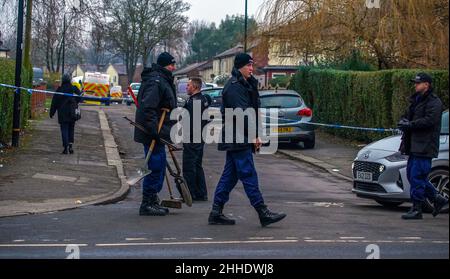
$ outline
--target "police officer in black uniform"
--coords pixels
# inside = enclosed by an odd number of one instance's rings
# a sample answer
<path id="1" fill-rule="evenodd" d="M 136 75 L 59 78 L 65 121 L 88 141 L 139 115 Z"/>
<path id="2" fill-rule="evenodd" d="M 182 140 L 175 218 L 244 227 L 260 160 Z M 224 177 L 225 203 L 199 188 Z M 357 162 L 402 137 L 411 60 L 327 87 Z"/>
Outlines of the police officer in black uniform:
<path id="1" fill-rule="evenodd" d="M 253 159 L 253 153 L 261 147 L 261 141 L 258 135 L 259 126 L 257 117 L 259 112 L 260 102 L 258 88 L 258 80 L 252 76 L 253 68 L 253 60 L 251 56 L 245 53 L 241 53 L 235 57 L 234 66 L 231 79 L 227 83 L 224 88 L 222 95 L 222 141 L 217 148 L 222 151 L 226 151 L 226 163 L 221 177 L 216 188 L 212 209 L 208 220 L 210 225 L 234 225 L 236 221 L 227 217 L 223 214 L 223 208 L 226 202 L 228 202 L 230 193 L 234 188 L 239 180 L 243 183 L 246 194 L 249 199 L 251 204 L 256 210 L 259 216 L 260 223 L 264 227 L 272 223 L 278 222 L 287 216 L 283 213 L 276 213 L 269 210 L 265 204 L 259 186 L 258 178 Z M 244 119 L 243 136 L 240 128 L 236 126 L 238 120 L 234 118 L 233 121 L 226 121 L 226 111 L 231 109 L 233 110 L 240 109 L 245 110 L 250 109 L 254 110 L 256 119 L 252 121 L 248 118 Z M 253 129 L 257 130 L 252 134 L 251 125 L 256 122 Z M 232 132 L 232 137 L 226 135 L 227 131 Z M 232 138 L 232 142 L 228 141 L 227 138 Z M 237 138 L 244 139 L 243 143 Z M 256 135 L 256 139 L 250 136 Z"/>
<path id="2" fill-rule="evenodd" d="M 187 92 L 190 97 L 187 101 L 184 107 L 189 115 L 189 126 L 190 136 L 183 144 L 183 176 L 191 193 L 193 201 L 207 201 L 208 199 L 207 191 L 204 172 L 202 165 L 204 142 L 202 135 L 203 128 L 208 124 L 208 121 L 202 120 L 203 112 L 208 108 L 211 103 L 211 99 L 209 95 L 201 93 L 202 81 L 200 78 L 191 78 L 187 85 Z"/>
<path id="3" fill-rule="evenodd" d="M 143 189 L 143 197 L 140 209 L 140 215 L 151 216 L 164 216 L 170 213 L 168 209 L 160 206 L 157 194 L 161 191 L 164 182 L 166 167 L 166 157 L 165 146 L 160 141 L 160 137 L 170 141 L 170 131 L 173 125 L 168 112 L 165 118 L 160 133 L 158 133 L 158 124 L 162 115 L 162 108 L 172 110 L 176 108 L 177 102 L 174 80 L 172 73 L 175 69 L 175 60 L 173 56 L 166 52 L 160 54 L 157 60 L 157 64 L 153 64 L 151 68 L 145 68 L 142 73 L 142 83 L 138 95 L 138 107 L 136 111 L 136 122 L 147 129 L 150 136 L 136 127 L 134 137 L 135 141 L 143 144 L 145 156 L 148 153 L 152 140 L 157 141 L 148 163 L 148 167 L 152 172 L 144 178 L 142 185 Z"/>

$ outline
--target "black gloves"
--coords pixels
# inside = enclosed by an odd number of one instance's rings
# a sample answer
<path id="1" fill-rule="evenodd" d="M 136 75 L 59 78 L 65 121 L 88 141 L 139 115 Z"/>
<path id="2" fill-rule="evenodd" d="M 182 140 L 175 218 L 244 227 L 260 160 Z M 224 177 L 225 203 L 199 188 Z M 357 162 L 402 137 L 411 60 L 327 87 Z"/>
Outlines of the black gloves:
<path id="1" fill-rule="evenodd" d="M 410 121 L 408 119 L 404 118 L 402 118 L 398 123 L 397 127 L 399 127 L 397 128 L 404 132 L 410 130 L 412 126 Z"/>

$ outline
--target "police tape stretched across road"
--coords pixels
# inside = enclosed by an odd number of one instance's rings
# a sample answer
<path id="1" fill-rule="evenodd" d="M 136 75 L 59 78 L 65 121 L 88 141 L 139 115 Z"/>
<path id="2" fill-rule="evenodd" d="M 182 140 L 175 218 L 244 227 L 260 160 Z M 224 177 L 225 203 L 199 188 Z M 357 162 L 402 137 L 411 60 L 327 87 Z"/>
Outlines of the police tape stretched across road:
<path id="1" fill-rule="evenodd" d="M 318 126 L 330 128 L 343 129 L 348 129 L 364 131 L 372 132 L 389 133 L 398 134 L 402 132 L 399 129 L 389 128 L 373 128 L 353 126 L 337 124 L 330 124 L 311 122 L 304 122 L 296 120 L 289 119 L 276 117 L 276 119 L 285 121 L 292 125 L 299 124 Z M 83 96 L 84 92 L 82 92 L 82 95 L 76 95 L 68 93 L 63 93 L 51 91 L 34 89 L 12 86 L 14 85 L 2 84 L 0 82 L 0 87 L 4 87 L 14 89 L 17 91 L 18 89 L 26 91 L 30 94 L 34 92 L 38 93 L 42 93 L 54 95 L 62 95 L 72 97 L 80 98 L 84 100 L 91 100 L 104 102 L 108 102 L 122 100 L 126 101 L 126 98 L 119 99 L 108 97 Z M 270 119 L 275 119 L 275 117 L 264 116 Z"/>
<path id="2" fill-rule="evenodd" d="M 112 100 L 112 98 L 108 97 L 107 98 L 103 97 L 88 96 L 84 96 L 82 91 L 82 95 L 78 95 L 69 93 L 63 93 L 45 90 L 33 89 L 22 87 L 12 86 L 14 85 L 2 84 L 0 82 L 0 87 L 10 88 L 15 90 L 17 95 L 20 90 L 27 91 L 30 95 L 34 93 L 43 93 L 51 95 L 59 95 L 71 97 L 80 98 L 83 100 L 93 100 L 103 102 L 107 102 Z"/>

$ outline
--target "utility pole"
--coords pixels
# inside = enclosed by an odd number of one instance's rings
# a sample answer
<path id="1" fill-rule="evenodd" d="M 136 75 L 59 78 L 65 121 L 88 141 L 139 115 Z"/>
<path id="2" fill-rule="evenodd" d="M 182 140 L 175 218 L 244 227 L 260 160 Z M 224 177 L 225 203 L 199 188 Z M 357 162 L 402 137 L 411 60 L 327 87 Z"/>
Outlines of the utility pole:
<path id="1" fill-rule="evenodd" d="M 18 0 L 18 19 L 17 36 L 16 55 L 15 78 L 15 85 L 17 88 L 21 87 L 21 74 L 22 68 L 23 28 L 24 4 L 24 0 Z M 20 127 L 20 99 L 21 93 L 20 89 L 16 89 L 14 96 L 13 117 L 12 145 L 14 147 L 19 147 Z"/>
<path id="2" fill-rule="evenodd" d="M 245 35 L 244 44 L 244 52 L 247 52 L 247 33 L 248 17 L 248 0 L 245 0 L 245 28 L 244 35 L 245 33 L 244 37 Z"/>
<path id="3" fill-rule="evenodd" d="M 64 75 L 65 59 L 65 42 L 66 24 L 66 18 L 65 5 L 65 1 L 63 1 L 63 10 L 64 14 L 63 19 L 63 29 L 62 46 L 62 75 Z"/>

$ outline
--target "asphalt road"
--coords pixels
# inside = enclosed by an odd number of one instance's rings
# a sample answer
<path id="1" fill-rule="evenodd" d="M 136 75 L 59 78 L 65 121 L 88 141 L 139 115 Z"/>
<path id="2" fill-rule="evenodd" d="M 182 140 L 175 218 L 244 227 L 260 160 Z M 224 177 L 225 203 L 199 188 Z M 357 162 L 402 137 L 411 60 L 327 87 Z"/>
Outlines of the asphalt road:
<path id="1" fill-rule="evenodd" d="M 141 189 L 135 185 L 126 199 L 116 204 L 88 207 L 67 211 L 0 219 L 0 258 L 64 258 L 74 256 L 78 250 L 81 258 L 173 258 L 177 259 L 200 258 L 255 258 L 260 259 L 283 258 L 351 258 L 362 259 L 379 255 L 380 258 L 449 258 L 449 224 L 448 213 L 435 218 L 427 214 L 422 221 L 402 221 L 399 216 L 408 208 L 386 209 L 371 201 L 357 198 L 351 192 L 351 184 L 311 166 L 293 161 L 280 155 L 259 155 L 255 157 L 262 191 L 267 204 L 271 209 L 287 213 L 287 219 L 266 228 L 261 228 L 255 211 L 250 204 L 240 183 L 232 193 L 230 201 L 225 208 L 225 213 L 237 220 L 236 226 L 208 226 L 207 221 L 214 190 L 224 164 L 224 152 L 217 152 L 216 145 L 206 147 L 204 162 L 210 201 L 196 203 L 190 208 L 185 206 L 180 210 L 171 209 L 171 215 L 164 217 L 144 217 L 137 215 L 141 199 Z M 123 105 L 113 105 L 105 109 L 123 160 L 126 174 L 131 176 L 143 161 L 142 147 L 132 140 L 133 129 L 122 117 L 134 117 L 134 108 Z M 160 197 L 167 197 L 166 189 Z"/>

